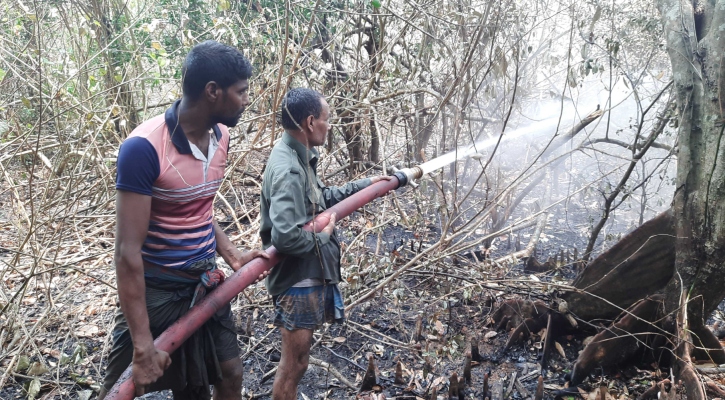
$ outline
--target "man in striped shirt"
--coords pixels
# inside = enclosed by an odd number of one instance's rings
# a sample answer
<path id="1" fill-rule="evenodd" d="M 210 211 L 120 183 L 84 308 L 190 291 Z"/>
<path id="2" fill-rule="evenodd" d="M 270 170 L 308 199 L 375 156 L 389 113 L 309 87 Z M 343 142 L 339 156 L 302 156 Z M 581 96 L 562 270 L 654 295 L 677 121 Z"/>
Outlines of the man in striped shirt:
<path id="1" fill-rule="evenodd" d="M 213 41 L 208 41 L 195 46 L 187 55 L 182 70 L 183 97 L 162 114 L 139 125 L 121 146 L 118 157 L 116 209 L 117 221 L 115 259 L 120 309 L 113 332 L 113 345 L 100 399 L 104 397 L 131 362 L 137 394 L 171 388 L 176 399 L 210 399 L 209 385 L 214 385 L 214 399 L 241 399 L 242 367 L 230 306 L 223 308 L 171 356 L 155 348 L 153 340 L 225 278 L 215 264 L 216 252 L 235 271 L 255 257 L 268 255 L 260 250 L 243 253 L 237 249 L 216 222 L 213 215 L 213 199 L 224 177 L 230 138 L 227 128 L 235 126 L 249 102 L 248 85 L 252 65 L 238 50 Z"/>

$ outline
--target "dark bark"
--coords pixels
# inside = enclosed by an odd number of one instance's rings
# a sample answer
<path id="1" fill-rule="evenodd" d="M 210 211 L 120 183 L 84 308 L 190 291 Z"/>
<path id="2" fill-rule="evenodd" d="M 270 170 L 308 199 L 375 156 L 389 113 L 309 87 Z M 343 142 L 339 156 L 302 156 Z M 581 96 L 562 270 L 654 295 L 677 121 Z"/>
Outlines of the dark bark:
<path id="1" fill-rule="evenodd" d="M 370 355 L 368 361 L 368 366 L 361 382 L 359 392 L 373 390 L 378 384 L 377 367 L 376 367 L 374 359 L 372 355 Z"/>
<path id="2" fill-rule="evenodd" d="M 664 296 L 659 294 L 670 280 L 674 271 L 675 253 L 674 221 L 672 212 L 668 211 L 640 226 L 594 260 L 582 271 L 572 284 L 575 290 L 561 293 L 558 307 L 550 307 L 540 301 L 511 300 L 505 303 L 495 312 L 493 318 L 497 328 L 513 329 L 505 349 L 526 340 L 530 336 L 547 326 L 547 341 L 558 335 L 577 329 L 587 329 L 592 321 L 608 322 L 619 316 L 613 326 L 599 333 L 580 355 L 573 369 L 572 384 L 577 385 L 596 368 L 614 366 L 627 361 L 646 348 L 659 348 L 667 344 L 665 333 L 673 332 L 675 328 L 671 321 L 668 325 L 662 322 Z M 706 331 L 698 330 L 699 346 L 713 348 L 718 339 L 703 326 Z M 715 353 L 712 358 L 717 359 L 725 353 Z M 571 315 L 584 324 L 572 322 Z M 661 321 L 657 326 L 649 321 Z"/>
<path id="3" fill-rule="evenodd" d="M 424 102 L 424 93 L 416 93 L 416 102 L 417 110 L 415 118 L 415 126 L 414 141 L 415 145 L 414 154 L 415 161 L 420 162 L 426 162 L 425 150 L 434 132 L 433 127 L 438 113 L 429 114 Z"/>
<path id="4" fill-rule="evenodd" d="M 590 321 L 596 319 L 611 319 L 639 300 L 664 288 L 673 273 L 675 256 L 674 249 L 675 240 L 673 215 L 671 211 L 667 211 L 637 228 L 591 262 L 577 277 L 572 284 L 578 291 L 564 293 L 561 297 L 567 301 L 569 311 L 581 320 Z"/>
<path id="5" fill-rule="evenodd" d="M 350 171 L 354 174 L 361 165 L 364 160 L 363 149 L 362 132 L 360 120 L 355 116 L 347 116 L 340 119 L 343 125 L 342 129 L 348 151 Z"/>
<path id="6" fill-rule="evenodd" d="M 376 164 L 380 162 L 380 148 L 379 133 L 377 130 L 375 115 L 371 113 L 370 124 L 370 132 L 371 138 L 369 150 L 369 160 Z"/>
<path id="7" fill-rule="evenodd" d="M 604 330 L 595 336 L 591 344 L 587 345 L 578 358 L 572 369 L 570 385 L 579 385 L 596 368 L 622 364 L 627 361 L 638 352 L 646 348 L 652 341 L 656 339 L 659 328 L 648 321 L 654 321 L 662 304 L 662 296 L 654 296 L 640 302 L 609 328 Z M 652 331 L 651 335 L 644 334 Z"/>
<path id="8" fill-rule="evenodd" d="M 449 381 L 449 393 L 448 395 L 449 399 L 458 399 L 459 397 L 459 381 L 456 373 L 455 372 L 450 376 Z"/>

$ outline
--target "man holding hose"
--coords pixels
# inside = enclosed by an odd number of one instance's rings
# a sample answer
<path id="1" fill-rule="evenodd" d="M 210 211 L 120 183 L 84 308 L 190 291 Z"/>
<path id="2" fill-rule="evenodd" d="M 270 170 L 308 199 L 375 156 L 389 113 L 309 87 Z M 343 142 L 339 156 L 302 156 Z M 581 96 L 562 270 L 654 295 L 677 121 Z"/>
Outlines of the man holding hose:
<path id="1" fill-rule="evenodd" d="M 267 289 L 273 297 L 275 316 L 274 324 L 280 328 L 282 339 L 281 358 L 273 385 L 272 399 L 277 400 L 297 400 L 297 387 L 308 366 L 310 349 L 314 330 L 319 328 L 326 322 L 342 322 L 344 317 L 343 298 L 337 286 L 341 279 L 340 266 L 340 247 L 334 230 L 335 214 L 320 233 L 305 232 L 302 227 L 320 213 L 351 195 L 376 182 L 390 177 L 376 177 L 358 180 L 339 187 L 326 187 L 317 175 L 319 154 L 315 147 L 323 144 L 330 128 L 330 107 L 321 94 L 313 90 L 300 88 L 290 90 L 284 97 L 279 111 L 281 124 L 285 131 L 271 153 L 264 173 L 261 200 L 261 221 L 260 232 L 264 249 L 272 245 L 286 258 L 272 269 L 267 279 Z"/>
<path id="2" fill-rule="evenodd" d="M 213 200 L 224 177 L 230 138 L 227 128 L 235 126 L 249 102 L 248 91 L 251 65 L 238 50 L 213 41 L 208 41 L 195 46 L 187 56 L 182 69 L 183 97 L 164 113 L 139 125 L 121 146 L 117 162 L 116 229 L 115 261 L 120 309 L 116 316 L 112 346 L 105 378 L 99 398 L 103 399 L 127 367 L 132 364 L 132 377 L 137 394 L 171 388 L 175 399 L 210 399 L 209 386 L 214 385 L 214 399 L 241 399 L 242 366 L 230 305 L 226 305 L 170 356 L 154 346 L 153 340 L 183 315 L 208 292 L 224 280 L 224 273 L 216 267 L 216 252 L 235 271 L 255 257 L 269 257 L 260 250 L 243 253 L 236 248 L 213 217 Z"/>

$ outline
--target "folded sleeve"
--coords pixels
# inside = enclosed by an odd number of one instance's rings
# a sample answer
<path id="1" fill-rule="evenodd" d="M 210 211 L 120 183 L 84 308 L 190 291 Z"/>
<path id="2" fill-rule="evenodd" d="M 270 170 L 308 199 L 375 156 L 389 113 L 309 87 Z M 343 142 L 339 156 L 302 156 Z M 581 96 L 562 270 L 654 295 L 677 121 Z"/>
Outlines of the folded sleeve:
<path id="1" fill-rule="evenodd" d="M 373 184 L 370 178 L 366 178 L 350 182 L 340 187 L 323 187 L 322 189 L 326 207 L 331 207 L 353 194 Z"/>

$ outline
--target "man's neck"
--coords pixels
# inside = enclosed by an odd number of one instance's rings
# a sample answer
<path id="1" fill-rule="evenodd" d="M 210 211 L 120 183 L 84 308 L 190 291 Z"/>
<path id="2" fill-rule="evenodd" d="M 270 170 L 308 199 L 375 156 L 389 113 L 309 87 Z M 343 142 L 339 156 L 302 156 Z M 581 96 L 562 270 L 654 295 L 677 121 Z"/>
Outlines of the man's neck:
<path id="1" fill-rule="evenodd" d="M 285 130 L 286 133 L 295 139 L 299 142 L 303 144 L 306 148 L 311 150 L 313 146 L 310 146 L 305 133 L 301 130 L 293 131 L 289 130 Z"/>
<path id="2" fill-rule="evenodd" d="M 206 109 L 200 105 L 191 101 L 186 98 L 182 98 L 177 111 L 180 126 L 188 139 L 193 143 L 197 143 L 199 141 L 203 141 L 207 139 L 210 131 L 215 124 L 211 122 L 209 115 Z"/>

